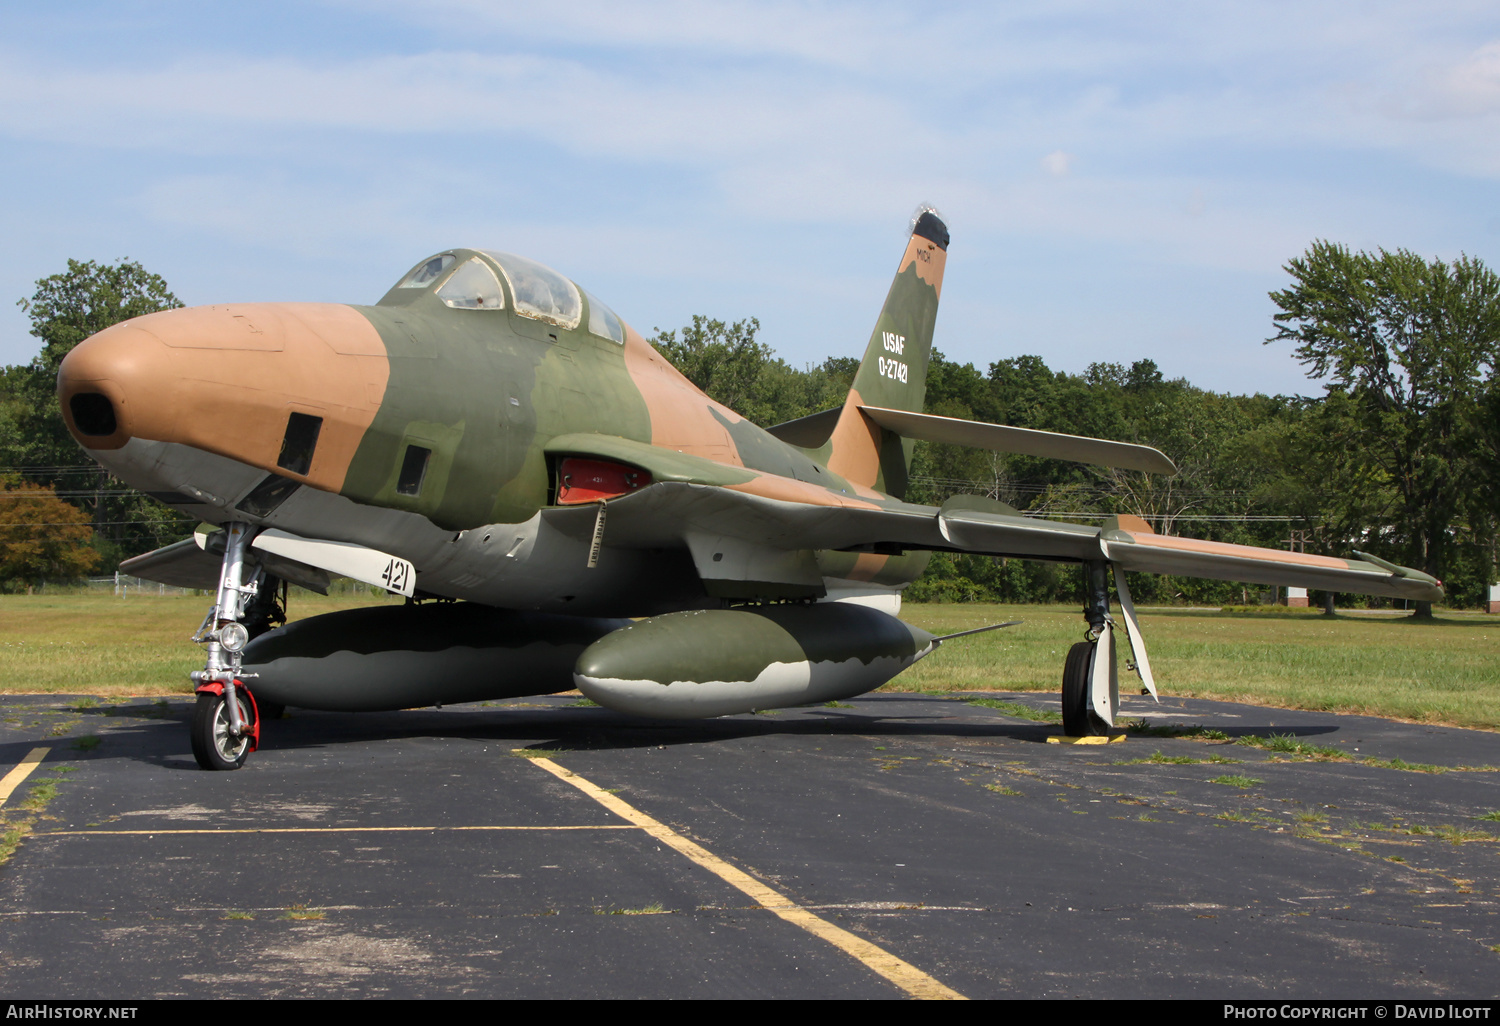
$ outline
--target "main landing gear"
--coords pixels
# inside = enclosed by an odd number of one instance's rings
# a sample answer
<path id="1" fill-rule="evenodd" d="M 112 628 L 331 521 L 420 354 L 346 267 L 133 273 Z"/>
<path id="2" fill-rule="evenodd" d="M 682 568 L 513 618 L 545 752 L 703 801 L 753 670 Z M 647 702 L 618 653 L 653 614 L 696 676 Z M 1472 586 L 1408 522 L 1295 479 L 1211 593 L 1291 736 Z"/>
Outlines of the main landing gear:
<path id="1" fill-rule="evenodd" d="M 280 581 L 246 559 L 256 528 L 244 523 L 230 523 L 224 530 L 225 549 L 216 600 L 192 640 L 207 645 L 206 667 L 191 674 L 198 698 L 191 729 L 191 745 L 196 762 L 207 771 L 239 769 L 259 744 L 261 715 L 254 697 L 244 680 L 248 676 L 241 672 L 242 651 L 251 639 L 286 619 L 277 595 Z M 267 714 L 281 712 L 268 707 Z"/>
<path id="2" fill-rule="evenodd" d="M 1104 736 L 1113 725 L 1119 704 L 1119 685 L 1115 645 L 1116 624 L 1109 607 L 1109 589 L 1110 565 L 1103 561 L 1090 561 L 1083 566 L 1086 589 L 1084 615 L 1088 624 L 1087 639 L 1072 646 L 1065 661 L 1061 697 L 1064 734 L 1074 737 Z M 1155 697 L 1157 692 L 1123 570 L 1115 569 L 1113 574 L 1127 636 L 1134 658 L 1127 666 L 1139 674 L 1146 692 Z"/>

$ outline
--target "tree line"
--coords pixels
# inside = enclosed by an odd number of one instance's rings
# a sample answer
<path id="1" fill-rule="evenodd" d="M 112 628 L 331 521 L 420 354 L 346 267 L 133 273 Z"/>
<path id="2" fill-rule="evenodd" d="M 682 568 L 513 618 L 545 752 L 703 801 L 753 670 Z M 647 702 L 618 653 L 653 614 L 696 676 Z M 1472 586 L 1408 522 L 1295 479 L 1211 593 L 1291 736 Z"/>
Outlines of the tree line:
<path id="1" fill-rule="evenodd" d="M 984 493 L 1026 513 L 1087 522 L 1122 512 L 1144 517 L 1161 533 L 1346 556 L 1357 549 L 1439 576 L 1453 606 L 1480 605 L 1497 573 L 1497 511 L 1500 507 L 1500 393 L 1494 371 L 1500 351 L 1500 279 L 1477 259 L 1428 260 L 1404 250 L 1367 253 L 1320 241 L 1286 265 L 1290 284 L 1270 295 L 1278 308 L 1267 345 L 1289 345 L 1325 390 L 1318 398 L 1218 394 L 1163 375 L 1153 360 L 1092 364 L 1081 374 L 1051 369 L 1040 355 L 1017 356 L 978 367 L 932 353 L 924 407 L 928 413 L 1147 444 L 1164 451 L 1181 470 L 1172 478 L 919 442 L 907 499 L 934 504 L 956 493 Z M 160 277 L 127 260 L 111 266 L 70 260 L 67 271 L 39 280 L 34 295 L 22 301 L 42 350 L 29 364 L 0 369 L 0 587 L 73 577 L 186 536 L 193 526 L 168 507 L 111 479 L 88 460 L 65 431 L 54 392 L 57 365 L 74 344 L 118 320 L 182 305 Z M 841 405 L 859 363 L 855 356 L 834 356 L 815 366 L 792 367 L 759 338 L 759 321 L 724 322 L 700 316 L 681 329 L 657 332 L 650 341 L 698 387 L 763 427 Z M 1060 564 L 940 554 L 907 595 L 916 601 L 1081 601 L 1077 570 Z M 1131 582 L 1142 602 L 1236 603 L 1257 600 L 1261 587 L 1146 574 Z"/>

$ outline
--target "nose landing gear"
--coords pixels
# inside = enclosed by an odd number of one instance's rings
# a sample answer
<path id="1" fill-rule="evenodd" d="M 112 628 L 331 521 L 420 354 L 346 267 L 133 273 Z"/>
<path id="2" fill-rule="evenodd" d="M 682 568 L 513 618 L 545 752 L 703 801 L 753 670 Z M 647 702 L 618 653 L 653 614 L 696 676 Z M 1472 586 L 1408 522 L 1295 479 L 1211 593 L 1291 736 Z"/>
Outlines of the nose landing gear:
<path id="1" fill-rule="evenodd" d="M 235 687 L 232 698 L 224 692 L 199 690 L 191 730 L 191 743 L 194 756 L 200 767 L 211 770 L 229 770 L 241 768 L 250 753 L 259 745 L 259 718 L 254 697 L 242 684 Z M 237 734 L 232 726 L 229 706 L 231 700 L 236 704 L 240 730 Z"/>
<path id="2" fill-rule="evenodd" d="M 225 530 L 225 549 L 215 605 L 210 609 L 193 640 L 207 645 L 206 668 L 190 674 L 198 697 L 191 730 L 191 745 L 196 762 L 206 770 L 229 770 L 241 768 L 249 754 L 258 747 L 260 718 L 253 694 L 245 684 L 241 670 L 242 651 L 253 634 L 268 629 L 280 613 L 275 600 L 275 579 L 266 575 L 260 566 L 247 564 L 246 556 L 257 529 L 245 523 L 230 523 Z"/>

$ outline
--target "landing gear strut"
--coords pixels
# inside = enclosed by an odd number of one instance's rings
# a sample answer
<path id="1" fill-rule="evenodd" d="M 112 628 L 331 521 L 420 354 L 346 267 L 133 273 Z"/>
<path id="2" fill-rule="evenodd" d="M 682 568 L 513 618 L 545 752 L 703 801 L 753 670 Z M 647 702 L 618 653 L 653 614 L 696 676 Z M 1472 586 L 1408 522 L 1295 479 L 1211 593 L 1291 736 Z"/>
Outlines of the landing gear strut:
<path id="1" fill-rule="evenodd" d="M 1086 603 L 1083 611 L 1088 624 L 1087 640 L 1075 644 L 1069 651 L 1064 668 L 1061 698 L 1064 734 L 1075 737 L 1107 735 L 1118 706 L 1118 687 L 1112 618 L 1109 611 L 1108 564 L 1102 561 L 1090 561 L 1083 566 L 1086 589 Z"/>
<path id="2" fill-rule="evenodd" d="M 1062 707 L 1065 734 L 1076 737 L 1103 736 L 1112 727 L 1119 708 L 1118 679 L 1115 645 L 1116 622 L 1110 611 L 1109 594 L 1109 577 L 1112 571 L 1119 600 L 1120 614 L 1132 658 L 1127 667 L 1139 676 L 1144 694 L 1158 697 L 1153 675 L 1124 570 L 1103 561 L 1090 561 L 1083 565 L 1086 599 L 1084 614 L 1088 624 L 1087 640 L 1076 644 L 1069 651 L 1063 674 Z"/>
<path id="3" fill-rule="evenodd" d="M 257 529 L 245 523 L 230 523 L 225 527 L 225 549 L 216 601 L 192 640 L 208 645 L 205 669 L 191 673 L 198 699 L 191 732 L 192 750 L 200 767 L 210 770 L 238 769 L 259 743 L 259 720 L 255 700 L 241 678 L 241 653 L 251 637 L 248 620 L 257 627 L 264 613 L 252 620 L 246 616 L 259 605 L 263 586 L 274 607 L 273 586 L 260 567 L 247 565 L 246 556 Z"/>

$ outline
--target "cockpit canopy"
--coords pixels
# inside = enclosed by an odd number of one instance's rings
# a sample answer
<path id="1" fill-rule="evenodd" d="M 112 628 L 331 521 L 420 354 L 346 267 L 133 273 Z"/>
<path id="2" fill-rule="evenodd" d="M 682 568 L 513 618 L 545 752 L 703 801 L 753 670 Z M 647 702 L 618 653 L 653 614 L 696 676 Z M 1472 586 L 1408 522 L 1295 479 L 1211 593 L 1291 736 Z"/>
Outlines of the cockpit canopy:
<path id="1" fill-rule="evenodd" d="M 623 322 L 612 310 L 553 270 L 537 262 L 512 254 L 482 249 L 461 262 L 457 253 L 449 251 L 432 257 L 418 265 L 398 284 L 397 289 L 427 289 L 440 282 L 434 293 L 448 308 L 467 310 L 504 310 L 506 302 L 504 291 L 508 290 L 516 314 L 574 331 L 583 320 L 584 296 L 588 300 L 588 332 L 623 345 L 625 339 Z M 503 290 L 496 274 L 497 268 L 506 285 Z"/>

